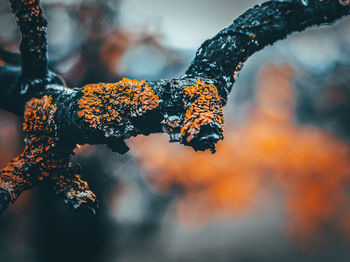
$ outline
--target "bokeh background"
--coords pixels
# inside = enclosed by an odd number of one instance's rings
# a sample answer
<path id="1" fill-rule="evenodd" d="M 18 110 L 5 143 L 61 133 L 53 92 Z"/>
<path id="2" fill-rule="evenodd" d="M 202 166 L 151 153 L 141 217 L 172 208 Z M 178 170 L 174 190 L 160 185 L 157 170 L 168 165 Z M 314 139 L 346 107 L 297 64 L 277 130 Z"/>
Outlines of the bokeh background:
<path id="1" fill-rule="evenodd" d="M 135 261 L 350 261 L 350 89 L 350 22 L 349 17 L 330 27 L 312 28 L 264 49 L 247 61 L 225 107 L 225 139 L 218 143 L 217 153 L 196 152 L 181 145 L 168 143 L 167 135 L 162 134 L 133 138 L 127 141 L 131 149 L 125 156 L 113 153 L 104 146 L 81 145 L 73 160 L 80 163 L 89 183 L 100 199 L 101 207 L 95 216 L 71 213 L 42 186 L 24 193 L 17 202 L 0 217 L 0 262 L 75 261 L 96 262 Z M 264 1 L 246 0 L 42 0 L 42 5 L 49 21 L 49 52 L 51 69 L 63 76 L 71 87 L 97 82 L 116 82 L 123 76 L 140 80 L 178 77 L 184 73 L 200 44 L 231 23 L 233 19 L 248 8 Z M 21 119 L 0 110 L 0 167 L 23 150 Z M 7 54 L 4 50 L 17 52 L 20 34 L 9 11 L 7 0 L 0 1 L 0 52 L 9 55 L 6 63 L 17 64 L 19 59 L 15 53 Z"/>

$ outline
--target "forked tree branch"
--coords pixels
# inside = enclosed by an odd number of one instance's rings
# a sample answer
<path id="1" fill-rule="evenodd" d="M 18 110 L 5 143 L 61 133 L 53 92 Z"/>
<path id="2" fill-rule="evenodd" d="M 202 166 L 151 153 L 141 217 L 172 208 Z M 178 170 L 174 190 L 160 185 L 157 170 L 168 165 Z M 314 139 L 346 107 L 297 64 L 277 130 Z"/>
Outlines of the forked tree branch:
<path id="1" fill-rule="evenodd" d="M 219 32 L 215 37 L 204 42 L 183 78 L 157 81 L 140 81 L 125 79 L 113 84 L 100 83 L 88 85 L 82 88 L 67 88 L 61 79 L 47 70 L 46 45 L 46 22 L 38 5 L 39 0 L 9 0 L 22 32 L 21 54 L 22 58 L 22 69 L 0 67 L 0 107 L 11 112 L 24 116 L 24 128 L 26 136 L 26 147 L 23 154 L 11 162 L 0 173 L 0 211 L 6 208 L 9 202 L 15 200 L 21 192 L 43 181 L 75 209 L 85 206 L 92 209 L 96 204 L 95 196 L 89 189 L 86 183 L 80 180 L 79 168 L 72 166 L 69 159 L 76 144 L 106 144 L 115 151 L 123 153 L 129 149 L 123 141 L 132 136 L 162 132 L 170 134 L 170 142 L 178 142 L 191 146 L 196 150 L 210 149 L 214 153 L 216 141 L 223 139 L 223 108 L 236 77 L 244 62 L 254 53 L 296 31 L 301 31 L 310 26 L 333 23 L 338 19 L 350 14 L 349 0 L 308 0 L 270 1 L 250 9 L 235 20 L 233 24 Z"/>

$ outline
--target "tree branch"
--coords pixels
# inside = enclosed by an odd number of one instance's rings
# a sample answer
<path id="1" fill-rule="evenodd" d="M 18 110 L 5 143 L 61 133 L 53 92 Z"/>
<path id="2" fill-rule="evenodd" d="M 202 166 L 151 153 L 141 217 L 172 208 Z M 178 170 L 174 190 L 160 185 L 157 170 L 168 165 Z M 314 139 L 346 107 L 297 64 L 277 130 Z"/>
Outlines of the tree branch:
<path id="1" fill-rule="evenodd" d="M 67 88 L 61 79 L 47 70 L 45 29 L 46 24 L 37 1 L 10 0 L 23 35 L 21 50 L 23 64 L 22 71 L 17 68 L 0 67 L 0 78 L 2 82 L 0 89 L 0 107 L 20 115 L 25 111 L 24 126 L 26 137 L 25 152 L 0 172 L 0 211 L 5 208 L 10 200 L 15 200 L 22 191 L 42 181 L 46 181 L 67 203 L 71 203 L 75 209 L 82 205 L 92 206 L 96 204 L 95 197 L 84 182 L 80 182 L 79 172 L 70 164 L 69 159 L 76 144 L 106 144 L 115 151 L 125 153 L 128 149 L 123 140 L 132 136 L 162 132 L 170 134 L 170 142 L 178 142 L 191 146 L 196 150 L 210 149 L 214 153 L 216 141 L 223 139 L 223 109 L 236 75 L 245 60 L 254 53 L 296 31 L 300 31 L 312 25 L 329 24 L 350 13 L 349 1 L 335 0 L 310 0 L 270 1 L 250 9 L 238 18 L 227 28 L 221 31 L 213 38 L 203 43 L 183 78 L 157 81 L 140 81 L 125 79 L 113 84 L 100 83 L 72 89 Z M 31 36 L 31 32 L 35 23 L 40 25 Z M 82 185 L 76 188 L 71 187 L 76 184 Z"/>
<path id="2" fill-rule="evenodd" d="M 48 72 L 47 65 L 47 38 L 46 36 L 47 22 L 39 5 L 39 0 L 9 0 L 11 7 L 11 11 L 15 14 L 16 21 L 20 28 L 22 35 L 22 39 L 20 48 L 22 63 L 22 76 L 31 79 L 42 78 L 46 76 Z"/>
<path id="3" fill-rule="evenodd" d="M 269 1 L 250 9 L 234 20 L 232 24 L 218 33 L 215 37 L 204 42 L 197 52 L 195 58 L 186 73 L 186 77 L 200 77 L 212 79 L 216 82 L 221 96 L 226 99 L 231 90 L 233 84 L 238 71 L 242 68 L 243 63 L 256 52 L 277 41 L 285 38 L 293 32 L 303 31 L 308 27 L 334 23 L 338 19 L 349 14 L 349 1 L 329 0 L 310 0 L 306 1 L 298 0 L 287 0 L 283 1 Z"/>

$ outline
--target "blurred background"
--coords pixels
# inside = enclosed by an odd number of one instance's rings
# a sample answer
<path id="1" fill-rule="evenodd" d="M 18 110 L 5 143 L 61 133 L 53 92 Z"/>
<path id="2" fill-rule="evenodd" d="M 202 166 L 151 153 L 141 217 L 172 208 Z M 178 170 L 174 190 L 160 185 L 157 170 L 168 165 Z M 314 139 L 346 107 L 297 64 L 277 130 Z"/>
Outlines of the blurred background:
<path id="1" fill-rule="evenodd" d="M 225 108 L 225 139 L 218 143 L 216 154 L 197 152 L 181 145 L 168 143 L 168 135 L 160 134 L 129 139 L 130 151 L 124 155 L 113 153 L 104 146 L 92 146 L 84 145 L 77 150 L 74 160 L 80 164 L 91 187 L 97 194 L 102 205 L 95 216 L 71 213 L 42 186 L 24 193 L 17 202 L 0 217 L 0 262 L 75 261 L 96 262 L 137 261 L 349 261 L 350 257 L 350 73 L 350 22 L 349 17 L 330 27 L 312 28 L 266 48 L 248 60 L 240 74 Z M 204 40 L 213 36 L 246 9 L 263 1 L 249 0 L 42 0 L 42 5 L 49 22 L 49 61 L 51 69 L 63 76 L 70 86 L 82 86 L 89 83 L 118 81 L 121 76 L 141 80 L 180 77 L 193 59 L 196 50 Z M 22 122 L 15 116 L 0 110 L 0 168 L 23 150 Z M 0 1 L 0 50 L 18 51 L 20 35 L 6 1 Z M 18 56 L 10 52 L 7 63 L 18 64 Z"/>

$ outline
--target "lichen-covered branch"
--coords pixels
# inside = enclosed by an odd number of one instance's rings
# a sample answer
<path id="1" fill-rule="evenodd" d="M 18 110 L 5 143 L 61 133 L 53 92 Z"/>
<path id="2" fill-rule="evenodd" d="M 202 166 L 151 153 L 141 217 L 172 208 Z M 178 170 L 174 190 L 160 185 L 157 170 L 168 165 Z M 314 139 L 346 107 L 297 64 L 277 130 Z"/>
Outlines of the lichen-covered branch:
<path id="1" fill-rule="evenodd" d="M 80 209 L 91 210 L 94 214 L 96 209 L 98 205 L 95 194 L 90 190 L 87 182 L 81 179 L 80 173 L 81 173 L 80 166 L 69 164 L 64 169 L 60 170 L 63 173 L 56 173 L 51 175 L 48 179 L 48 184 L 53 191 L 54 194 L 65 201 L 73 210 Z"/>
<path id="2" fill-rule="evenodd" d="M 24 114 L 24 129 L 26 136 L 26 146 L 24 152 L 0 172 L 0 211 L 6 208 L 9 202 L 15 200 L 23 190 L 28 189 L 41 182 L 45 182 L 59 196 L 75 209 L 84 206 L 93 209 L 96 205 L 95 196 L 88 187 L 87 183 L 81 180 L 79 168 L 70 164 L 70 157 L 76 144 L 105 144 L 114 151 L 125 153 L 128 149 L 124 141 L 132 136 L 162 132 L 170 134 L 170 142 L 178 142 L 192 147 L 196 150 L 210 150 L 215 153 L 215 145 L 223 136 L 223 109 L 235 78 L 243 63 L 254 53 L 296 31 L 300 31 L 310 26 L 333 23 L 337 19 L 350 14 L 349 1 L 333 0 L 308 0 L 270 1 L 250 9 L 238 18 L 227 28 L 221 31 L 213 38 L 203 43 L 186 73 L 182 78 L 156 81 L 138 81 L 125 78 L 116 83 L 103 83 L 87 85 L 81 88 L 69 89 L 57 75 L 46 71 L 46 43 L 45 30 L 46 24 L 37 1 L 10 0 L 23 34 L 21 51 L 23 63 L 22 70 L 18 68 L 0 67 L 0 78 L 2 82 L 0 89 L 0 107 L 20 115 Z M 32 38 L 30 34 L 34 24 L 40 25 L 35 30 Z M 36 56 L 33 50 L 38 50 Z"/>
<path id="3" fill-rule="evenodd" d="M 56 126 L 53 118 L 57 108 L 57 106 L 51 104 L 51 100 L 46 96 L 41 100 L 35 98 L 29 101 L 26 106 L 26 111 L 24 117 L 23 129 L 26 135 L 25 140 L 26 145 L 23 153 L 8 164 L 0 173 L 0 186 L 10 193 L 12 202 L 17 199 L 17 198 L 23 191 L 32 187 L 49 174 L 45 171 L 47 163 L 46 162 L 50 157 L 52 153 L 52 148 L 55 144 Z"/>
<path id="4" fill-rule="evenodd" d="M 208 78 L 214 80 L 219 88 L 220 95 L 225 99 L 230 92 L 238 71 L 242 68 L 243 63 L 256 52 L 277 41 L 286 38 L 290 33 L 302 31 L 311 26 L 327 24 L 333 24 L 337 19 L 350 14 L 349 1 L 333 0 L 291 0 L 279 1 L 267 1 L 248 10 L 232 22 L 230 26 L 220 31 L 216 36 L 204 42 L 197 52 L 195 58 L 185 74 L 189 77 L 199 77 Z"/>
<path id="5" fill-rule="evenodd" d="M 4 208 L 8 206 L 9 202 L 14 202 L 23 191 L 31 188 L 39 183 L 48 181 L 54 192 L 60 196 L 75 209 L 79 207 L 84 203 L 91 203 L 92 207 L 95 201 L 95 196 L 89 189 L 86 182 L 82 181 L 79 176 L 80 168 L 73 166 L 70 162 L 70 156 L 74 147 L 59 147 L 57 132 L 57 126 L 55 120 L 55 115 L 57 111 L 57 105 L 53 104 L 51 97 L 45 96 L 41 99 L 32 98 L 26 105 L 24 117 L 23 128 L 25 135 L 25 148 L 23 153 L 8 164 L 4 169 L 0 171 L 0 188 L 3 196 L 7 192 L 6 202 L 3 198 L 0 202 Z"/>

